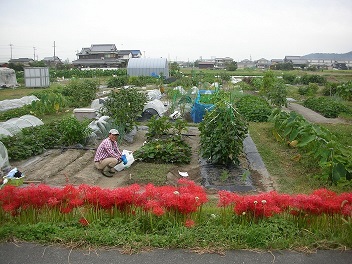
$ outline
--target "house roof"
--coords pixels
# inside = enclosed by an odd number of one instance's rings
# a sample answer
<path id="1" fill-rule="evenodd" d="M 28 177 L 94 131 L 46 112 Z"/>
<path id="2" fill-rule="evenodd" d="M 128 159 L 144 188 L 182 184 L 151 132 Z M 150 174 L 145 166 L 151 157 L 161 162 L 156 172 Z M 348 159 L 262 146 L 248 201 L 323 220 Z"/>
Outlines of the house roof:
<path id="1" fill-rule="evenodd" d="M 131 50 L 119 50 L 118 53 L 118 55 L 126 55 L 133 54 Z"/>
<path id="2" fill-rule="evenodd" d="M 116 46 L 115 44 L 92 44 L 90 50 L 92 52 L 108 52 L 117 51 Z"/>
<path id="3" fill-rule="evenodd" d="M 141 55 L 142 54 L 140 50 L 131 50 L 131 53 L 134 55 Z"/>
<path id="4" fill-rule="evenodd" d="M 292 60 L 292 62 L 294 65 L 307 64 L 308 62 L 308 60 L 304 59 L 295 59 L 297 60 Z"/>
<path id="5" fill-rule="evenodd" d="M 12 59 L 8 62 L 17 63 L 15 62 L 19 63 L 32 62 L 34 61 L 34 60 L 30 58 L 19 58 L 17 59 Z"/>
<path id="6" fill-rule="evenodd" d="M 55 56 L 55 59 L 54 56 L 51 57 L 44 57 L 44 59 L 42 60 L 47 61 L 61 61 L 59 57 Z"/>
<path id="7" fill-rule="evenodd" d="M 285 56 L 285 60 L 299 60 L 301 57 L 302 56 Z"/>
<path id="8" fill-rule="evenodd" d="M 72 61 L 72 64 L 77 65 L 85 65 L 102 64 L 120 64 L 124 62 L 124 61 L 120 59 L 108 58 L 104 58 L 103 60 L 101 59 L 80 59 Z"/>

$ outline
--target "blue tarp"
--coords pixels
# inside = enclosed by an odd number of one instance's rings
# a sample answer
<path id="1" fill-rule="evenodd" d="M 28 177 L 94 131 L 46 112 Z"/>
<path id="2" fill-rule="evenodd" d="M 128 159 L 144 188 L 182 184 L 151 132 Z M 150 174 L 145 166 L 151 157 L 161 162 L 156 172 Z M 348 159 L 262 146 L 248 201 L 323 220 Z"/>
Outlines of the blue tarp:
<path id="1" fill-rule="evenodd" d="M 205 90 L 199 90 L 198 93 L 197 97 L 191 111 L 191 116 L 194 123 L 200 123 L 203 119 L 203 117 L 206 112 L 207 111 L 211 110 L 214 106 L 214 104 L 206 104 L 200 103 L 200 98 L 201 94 L 213 94 L 214 92 L 215 91 Z"/>

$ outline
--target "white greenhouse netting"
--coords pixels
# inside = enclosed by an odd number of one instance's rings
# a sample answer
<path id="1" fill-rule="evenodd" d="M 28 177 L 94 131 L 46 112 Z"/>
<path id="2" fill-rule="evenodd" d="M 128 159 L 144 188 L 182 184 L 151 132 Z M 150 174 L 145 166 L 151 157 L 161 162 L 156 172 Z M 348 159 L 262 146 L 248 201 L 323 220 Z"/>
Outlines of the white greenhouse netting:
<path id="1" fill-rule="evenodd" d="M 163 116 L 163 115 L 167 110 L 163 103 L 160 100 L 156 99 L 155 100 L 147 102 L 144 107 L 143 112 L 147 110 L 148 109 L 153 109 L 157 112 L 160 117 Z"/>
<path id="2" fill-rule="evenodd" d="M 0 87 L 5 87 L 9 88 L 10 87 L 14 87 L 18 86 L 18 84 L 16 78 L 16 74 L 14 70 L 9 68 L 4 67 L 0 67 Z"/>
<path id="3" fill-rule="evenodd" d="M 0 168 L 1 172 L 9 168 L 10 168 L 8 153 L 6 148 L 2 142 L 0 140 Z"/>
<path id="4" fill-rule="evenodd" d="M 27 121 L 30 123 L 31 123 L 32 126 L 37 126 L 44 125 L 44 123 L 38 118 L 32 115 L 26 115 L 22 116 L 19 118 Z"/>
<path id="5" fill-rule="evenodd" d="M 32 103 L 32 101 L 37 101 L 39 100 L 36 96 L 30 95 L 32 96 L 25 96 L 19 99 L 15 99 L 5 100 L 0 101 L 0 112 L 9 110 L 19 108 Z"/>
<path id="6" fill-rule="evenodd" d="M 5 122 L 0 122 L 0 138 L 5 135 L 6 136 L 7 135 L 12 136 L 20 132 L 22 128 L 33 127 L 45 124 L 41 121 L 41 120 L 34 116 L 30 115 L 25 115 L 18 118 L 13 118 Z"/>

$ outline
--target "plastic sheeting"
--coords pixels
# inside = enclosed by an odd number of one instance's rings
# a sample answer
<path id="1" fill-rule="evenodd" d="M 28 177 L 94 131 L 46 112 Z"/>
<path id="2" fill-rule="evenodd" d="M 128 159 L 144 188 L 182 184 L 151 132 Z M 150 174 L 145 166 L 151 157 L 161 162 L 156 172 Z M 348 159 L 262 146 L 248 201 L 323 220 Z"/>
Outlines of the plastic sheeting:
<path id="1" fill-rule="evenodd" d="M 97 120 L 95 120 L 90 123 L 88 127 L 92 129 L 92 134 L 95 134 L 92 136 L 99 138 L 97 139 L 102 139 L 106 136 L 108 135 L 108 131 L 110 130 L 111 126 L 110 122 L 110 117 L 108 116 L 102 116 Z"/>
<path id="2" fill-rule="evenodd" d="M 44 124 L 41 120 L 34 116 L 30 115 L 25 115 L 18 118 L 13 118 L 5 122 L 0 122 L 0 138 L 3 136 L 12 136 L 20 132 L 23 128 L 39 126 Z"/>
<path id="3" fill-rule="evenodd" d="M 191 116 L 194 123 L 200 123 L 203 119 L 203 117 L 206 111 L 210 111 L 214 106 L 213 104 L 204 104 L 199 102 L 200 100 L 200 95 L 203 94 L 212 94 L 213 92 L 214 91 L 206 90 L 199 90 L 198 95 L 194 104 L 191 111 Z"/>
<path id="4" fill-rule="evenodd" d="M 0 112 L 2 111 L 6 111 L 12 109 L 19 108 L 32 103 L 32 101 L 37 101 L 39 100 L 36 96 L 30 95 L 32 96 L 25 96 L 19 99 L 4 100 L 0 101 Z"/>
<path id="5" fill-rule="evenodd" d="M 1 67 L 0 70 L 0 87 L 4 87 L 6 88 L 19 86 L 18 85 L 16 78 L 16 75 L 14 70 L 9 68 L 3 67 Z"/>
<path id="6" fill-rule="evenodd" d="M 160 117 L 163 116 L 163 115 L 166 111 L 167 110 L 163 103 L 160 100 L 156 99 L 155 100 L 147 102 L 144 107 L 143 112 L 147 110 L 148 109 L 153 109 L 157 112 Z"/>
<path id="7" fill-rule="evenodd" d="M 161 97 L 161 93 L 159 89 L 153 89 L 155 90 L 148 91 L 147 96 L 149 101 L 155 100 L 156 99 L 160 99 Z"/>
<path id="8" fill-rule="evenodd" d="M 6 148 L 2 142 L 0 140 L 0 166 L 1 172 L 4 171 L 5 171 L 9 168 L 10 168 L 8 153 Z"/>

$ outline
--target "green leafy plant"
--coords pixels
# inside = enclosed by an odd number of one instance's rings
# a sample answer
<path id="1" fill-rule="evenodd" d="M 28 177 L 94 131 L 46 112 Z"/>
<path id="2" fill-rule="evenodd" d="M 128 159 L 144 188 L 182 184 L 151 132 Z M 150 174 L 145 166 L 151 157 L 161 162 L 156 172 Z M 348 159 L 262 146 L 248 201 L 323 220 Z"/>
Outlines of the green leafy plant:
<path id="1" fill-rule="evenodd" d="M 305 151 L 309 155 L 315 159 L 315 160 L 323 170 L 323 174 L 321 178 L 325 178 L 331 182 L 337 184 L 352 179 L 352 164 L 351 162 L 352 152 L 350 148 L 343 146 L 337 142 L 336 137 L 326 129 L 320 126 L 308 122 L 300 115 L 294 112 L 288 113 L 275 109 L 270 119 L 274 125 L 273 135 L 275 136 L 277 140 L 283 142 L 289 146 L 300 148 Z"/>
<path id="2" fill-rule="evenodd" d="M 67 97 L 68 97 L 69 106 L 74 107 L 84 107 L 90 104 L 92 100 L 96 99 L 96 94 L 98 87 L 98 82 L 95 80 L 91 80 L 87 79 L 83 80 L 79 79 L 72 79 L 63 89 L 62 94 Z"/>
<path id="3" fill-rule="evenodd" d="M 191 148 L 183 139 L 181 135 L 182 131 L 186 129 L 186 122 L 182 120 L 175 120 L 175 122 L 171 122 L 166 116 L 158 118 L 153 116 L 148 122 L 147 143 L 134 153 L 134 157 L 147 162 L 170 163 L 190 163 L 191 153 Z"/>
<path id="4" fill-rule="evenodd" d="M 168 135 L 169 131 L 172 126 L 172 125 L 168 117 L 165 116 L 161 117 L 152 116 L 152 117 L 148 122 L 148 132 L 146 133 L 147 139 L 158 138 L 162 137 L 164 135 Z"/>
<path id="5" fill-rule="evenodd" d="M 177 163 L 186 164 L 190 163 L 192 151 L 191 153 L 191 147 L 183 140 L 181 136 L 171 136 L 166 138 L 160 139 L 154 139 L 144 144 L 141 148 L 134 152 L 134 158 L 147 162 L 160 163 Z"/>
<path id="6" fill-rule="evenodd" d="M 110 116 L 119 127 L 124 127 L 126 132 L 130 132 L 134 126 L 136 122 L 137 117 L 141 115 L 143 110 L 144 105 L 147 101 L 146 95 L 133 88 L 127 89 L 122 89 L 116 92 L 109 94 L 108 98 L 104 104 L 103 110 L 102 108 L 100 114 Z"/>
<path id="7" fill-rule="evenodd" d="M 88 125 L 90 122 L 90 120 L 86 120 L 80 121 L 76 118 L 74 117 L 67 117 L 63 119 L 58 123 L 57 127 L 57 131 L 60 136 L 60 140 L 59 142 L 61 145 L 68 146 L 78 143 L 85 144 L 88 137 L 91 132 L 90 127 L 89 129 Z"/>
<path id="8" fill-rule="evenodd" d="M 117 77 L 112 77 L 107 80 L 107 86 L 111 88 L 114 87 L 121 87 L 127 85 L 128 81 L 128 77 L 126 76 L 115 76 Z"/>
<path id="9" fill-rule="evenodd" d="M 236 102 L 236 106 L 238 111 L 247 121 L 252 122 L 267 122 L 268 119 L 271 114 L 272 108 L 266 100 L 260 97 L 251 95 L 245 95 Z"/>
<path id="10" fill-rule="evenodd" d="M 199 125 L 200 135 L 200 151 L 202 156 L 211 162 L 217 164 L 239 164 L 239 156 L 243 150 L 243 141 L 247 133 L 247 124 L 242 117 L 233 106 L 228 103 L 222 103 L 220 102 L 210 111 L 205 114 L 204 119 Z"/>
<path id="11" fill-rule="evenodd" d="M 336 94 L 342 98 L 349 101 L 352 101 L 352 81 L 349 81 L 349 82 L 338 85 L 336 91 L 337 89 Z"/>
<path id="12" fill-rule="evenodd" d="M 348 108 L 340 102 L 337 101 L 332 98 L 326 97 L 312 97 L 304 101 L 304 106 L 309 108 L 315 111 L 320 113 L 324 116 L 328 118 L 334 118 L 338 117 L 339 114 L 345 112 L 345 113 L 349 112 Z"/>

